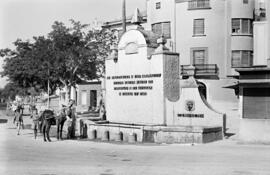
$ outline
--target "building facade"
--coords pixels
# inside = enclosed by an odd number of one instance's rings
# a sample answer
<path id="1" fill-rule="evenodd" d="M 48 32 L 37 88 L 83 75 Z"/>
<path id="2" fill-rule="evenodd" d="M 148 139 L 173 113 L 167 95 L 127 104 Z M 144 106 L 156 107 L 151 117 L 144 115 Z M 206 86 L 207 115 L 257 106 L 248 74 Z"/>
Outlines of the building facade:
<path id="1" fill-rule="evenodd" d="M 235 92 L 230 89 L 224 89 L 225 86 L 236 84 L 238 74 L 235 69 L 241 67 L 250 67 L 253 63 L 253 36 L 252 23 L 254 16 L 255 1 L 253 0 L 189 0 L 147 0 L 147 21 L 154 32 L 163 33 L 168 39 L 170 49 L 180 53 L 180 64 L 184 74 L 186 65 L 192 64 L 197 68 L 196 78 L 201 82 L 205 92 L 205 96 L 208 101 L 213 104 L 222 112 L 232 113 L 232 115 L 237 115 L 237 106 L 238 100 Z M 160 24 L 163 27 L 155 27 Z M 161 30 L 156 30 L 156 28 L 161 28 Z"/>

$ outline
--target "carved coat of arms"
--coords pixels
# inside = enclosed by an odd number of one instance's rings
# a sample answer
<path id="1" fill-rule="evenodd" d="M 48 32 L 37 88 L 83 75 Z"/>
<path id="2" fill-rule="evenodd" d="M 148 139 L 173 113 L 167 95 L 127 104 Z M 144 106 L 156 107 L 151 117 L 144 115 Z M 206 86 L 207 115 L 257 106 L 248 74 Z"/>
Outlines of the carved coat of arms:
<path id="1" fill-rule="evenodd" d="M 192 100 L 186 100 L 185 105 L 185 110 L 190 111 L 194 111 L 195 109 L 195 102 Z"/>

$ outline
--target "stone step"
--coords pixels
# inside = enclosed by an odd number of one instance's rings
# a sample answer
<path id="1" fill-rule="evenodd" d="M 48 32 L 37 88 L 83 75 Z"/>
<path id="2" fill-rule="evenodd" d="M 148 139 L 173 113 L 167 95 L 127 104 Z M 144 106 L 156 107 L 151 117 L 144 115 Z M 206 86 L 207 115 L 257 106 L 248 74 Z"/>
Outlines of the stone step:
<path id="1" fill-rule="evenodd" d="M 97 112 L 93 113 L 89 113 L 79 114 L 77 112 L 77 116 L 80 117 L 99 117 L 99 113 L 95 113 Z"/>
<path id="2" fill-rule="evenodd" d="M 88 120 L 95 121 L 99 121 L 103 119 L 99 117 L 98 117 L 87 117 Z"/>
<path id="3" fill-rule="evenodd" d="M 95 121 L 96 124 L 105 124 L 110 122 L 106 120 L 98 120 L 100 121 Z"/>
<path id="4" fill-rule="evenodd" d="M 96 111 L 85 111 L 83 112 L 76 112 L 77 115 L 92 114 L 98 114 L 100 112 Z"/>

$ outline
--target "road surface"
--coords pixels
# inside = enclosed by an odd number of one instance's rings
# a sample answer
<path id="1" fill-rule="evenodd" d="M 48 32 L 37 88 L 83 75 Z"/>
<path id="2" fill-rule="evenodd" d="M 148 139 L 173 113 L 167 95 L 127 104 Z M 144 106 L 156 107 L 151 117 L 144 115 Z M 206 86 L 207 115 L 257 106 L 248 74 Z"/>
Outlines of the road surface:
<path id="1" fill-rule="evenodd" d="M 69 140 L 57 141 L 52 137 L 53 142 L 43 142 L 41 135 L 37 140 L 34 139 L 32 130 L 27 129 L 23 130 L 21 135 L 16 135 L 16 129 L 9 117 L 8 123 L 0 123 L 0 174 L 7 175 L 105 175 L 186 175 L 270 175 L 270 145 L 248 145 L 238 144 L 234 139 L 226 139 L 222 141 L 207 144 L 191 146 L 192 145 L 166 144 L 125 144 L 102 142 L 97 142 L 86 140 Z M 2 114 L 0 117 L 2 119 L 8 118 Z"/>

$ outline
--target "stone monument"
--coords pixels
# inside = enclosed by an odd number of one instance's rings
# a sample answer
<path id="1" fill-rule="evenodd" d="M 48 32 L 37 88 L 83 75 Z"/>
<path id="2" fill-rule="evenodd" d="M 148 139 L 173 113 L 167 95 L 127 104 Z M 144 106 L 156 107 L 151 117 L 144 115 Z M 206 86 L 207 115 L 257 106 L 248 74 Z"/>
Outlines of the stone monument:
<path id="1" fill-rule="evenodd" d="M 189 77 L 187 80 L 180 80 L 179 59 L 179 53 L 170 52 L 165 46 L 166 42 L 163 36 L 158 36 L 149 31 L 145 31 L 140 27 L 128 31 L 121 36 L 117 50 L 114 48 L 112 54 L 106 61 L 106 79 L 105 83 L 106 95 L 106 114 L 108 123 L 104 124 L 93 124 L 89 126 L 89 133 L 96 133 L 96 138 L 104 140 L 126 141 L 133 142 L 137 141 L 144 142 L 191 143 L 202 143 L 222 139 L 224 128 L 224 114 L 219 113 L 212 108 L 200 95 L 196 81 L 193 76 L 194 72 L 194 68 L 190 66 Z"/>

